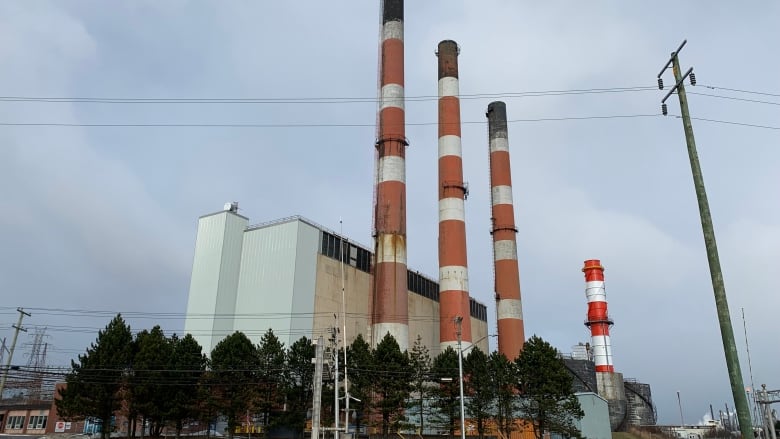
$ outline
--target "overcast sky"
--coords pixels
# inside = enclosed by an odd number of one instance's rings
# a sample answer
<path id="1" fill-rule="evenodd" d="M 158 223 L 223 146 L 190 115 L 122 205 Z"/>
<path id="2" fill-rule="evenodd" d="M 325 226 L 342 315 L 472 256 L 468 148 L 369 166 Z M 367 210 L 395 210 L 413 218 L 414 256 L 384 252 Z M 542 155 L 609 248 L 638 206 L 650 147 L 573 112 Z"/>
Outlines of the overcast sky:
<path id="1" fill-rule="evenodd" d="M 538 334 L 566 353 L 577 343 L 588 341 L 582 262 L 600 258 L 605 266 L 615 366 L 623 375 L 651 384 L 661 423 L 679 423 L 676 391 L 680 391 L 686 423 L 698 421 L 709 408 L 733 407 L 681 120 L 671 116 L 549 121 L 532 119 L 657 115 L 665 90 L 527 97 L 510 94 L 535 91 L 654 86 L 658 71 L 683 39 L 682 66 L 694 66 L 699 86 L 687 88 L 694 117 L 775 127 L 771 129 L 695 120 L 693 124 L 712 211 L 745 384 L 750 385 L 741 310 L 746 313 L 754 382 L 780 388 L 776 369 L 778 343 L 780 228 L 778 200 L 780 149 L 779 3 L 775 2 L 546 2 L 426 0 L 406 2 L 406 98 L 437 95 L 437 62 L 434 52 L 438 41 L 452 38 L 460 44 L 461 95 L 493 94 L 462 101 L 464 171 L 471 188 L 466 206 L 471 295 L 490 306 L 490 328 L 495 328 L 492 283 L 486 106 L 491 100 L 505 100 L 510 121 L 509 132 L 526 334 Z M 0 337 L 11 338 L 18 305 L 30 310 L 14 363 L 24 363 L 35 327 L 48 327 L 48 363 L 62 366 L 87 347 L 116 311 L 124 313 L 135 331 L 160 323 L 168 334 L 182 330 L 198 217 L 235 200 L 253 224 L 299 213 L 336 231 L 343 216 L 345 235 L 370 245 L 376 109 L 375 102 L 243 104 L 115 104 L 15 102 L 0 102 L 0 123 L 131 124 L 290 124 L 342 126 L 288 128 L 0 126 Z M 220 2 L 150 1 L 124 2 L 2 1 L 0 10 L 0 95 L 8 97 L 210 98 L 372 98 L 376 97 L 379 1 Z M 437 106 L 434 98 L 407 101 L 408 266 L 433 276 L 437 273 Z M 679 114 L 676 97 L 671 97 L 669 113 Z"/>

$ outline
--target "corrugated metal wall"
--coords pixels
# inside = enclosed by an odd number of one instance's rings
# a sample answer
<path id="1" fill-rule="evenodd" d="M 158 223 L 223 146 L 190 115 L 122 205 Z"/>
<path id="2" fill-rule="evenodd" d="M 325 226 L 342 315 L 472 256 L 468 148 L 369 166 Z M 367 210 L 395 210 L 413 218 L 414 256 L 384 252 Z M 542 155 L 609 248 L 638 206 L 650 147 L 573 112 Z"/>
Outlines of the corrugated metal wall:
<path id="1" fill-rule="evenodd" d="M 318 231 L 297 220 L 268 227 L 245 231 L 237 298 L 235 308 L 237 316 L 234 325 L 234 330 L 242 331 L 256 343 L 270 327 L 279 339 L 288 346 L 303 335 L 310 333 L 314 301 L 313 297 Z"/>
<path id="2" fill-rule="evenodd" d="M 201 345 L 205 353 L 209 353 L 216 343 L 231 332 L 233 323 L 232 315 L 234 312 L 243 240 L 243 232 L 247 224 L 247 219 L 232 212 L 219 212 L 199 219 L 185 325 L 185 333 L 191 333 Z"/>

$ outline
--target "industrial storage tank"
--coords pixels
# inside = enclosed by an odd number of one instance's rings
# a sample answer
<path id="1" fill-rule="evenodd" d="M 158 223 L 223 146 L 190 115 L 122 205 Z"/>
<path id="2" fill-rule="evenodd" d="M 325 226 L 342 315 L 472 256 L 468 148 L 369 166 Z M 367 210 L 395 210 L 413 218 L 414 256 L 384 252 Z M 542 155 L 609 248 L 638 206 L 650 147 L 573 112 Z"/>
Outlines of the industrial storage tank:
<path id="1" fill-rule="evenodd" d="M 657 416 L 655 407 L 652 401 L 650 385 L 645 383 L 641 383 L 629 378 L 624 380 L 625 394 L 627 402 L 626 426 L 640 426 L 655 425 L 657 421 Z"/>

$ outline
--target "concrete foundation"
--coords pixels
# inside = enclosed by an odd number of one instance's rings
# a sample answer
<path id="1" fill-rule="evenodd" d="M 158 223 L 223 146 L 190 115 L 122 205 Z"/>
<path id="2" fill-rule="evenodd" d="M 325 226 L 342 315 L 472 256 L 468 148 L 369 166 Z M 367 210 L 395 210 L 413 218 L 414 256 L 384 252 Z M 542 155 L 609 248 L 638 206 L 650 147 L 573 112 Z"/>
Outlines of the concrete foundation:
<path id="1" fill-rule="evenodd" d="M 620 431 L 625 429 L 625 423 L 627 411 L 627 402 L 624 385 L 623 376 L 621 373 L 602 372 L 597 372 L 596 377 L 598 392 L 600 396 L 607 400 L 609 411 L 610 424 L 613 431 Z"/>

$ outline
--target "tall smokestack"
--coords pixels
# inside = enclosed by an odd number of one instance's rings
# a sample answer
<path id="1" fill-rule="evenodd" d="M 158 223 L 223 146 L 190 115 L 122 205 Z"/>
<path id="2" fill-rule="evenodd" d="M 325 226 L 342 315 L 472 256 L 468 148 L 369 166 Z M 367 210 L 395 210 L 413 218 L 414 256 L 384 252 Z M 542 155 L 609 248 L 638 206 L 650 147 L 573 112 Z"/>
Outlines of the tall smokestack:
<path id="1" fill-rule="evenodd" d="M 492 204 L 492 229 L 495 281 L 495 296 L 497 304 L 498 342 L 498 351 L 510 360 L 517 358 L 522 350 L 525 339 L 518 265 L 516 238 L 517 229 L 515 225 L 514 214 L 506 110 L 505 102 L 490 102 L 486 115 L 488 119 L 489 135 L 491 196 Z"/>
<path id="2" fill-rule="evenodd" d="M 614 372 L 614 367 L 612 361 L 611 343 L 608 329 L 614 324 L 608 314 L 604 282 L 604 269 L 599 260 L 585 260 L 583 270 L 585 274 L 586 286 L 586 295 L 588 302 L 588 316 L 585 325 L 590 328 L 592 337 L 591 346 L 592 355 L 594 359 L 596 372 Z"/>
<path id="3" fill-rule="evenodd" d="M 394 337 L 402 350 L 408 349 L 408 307 L 406 237 L 405 149 L 408 144 L 405 137 L 404 82 L 403 0 L 383 0 L 382 5 L 382 22 L 380 63 L 380 97 L 378 133 L 376 145 L 377 150 L 376 197 L 374 210 L 376 242 L 375 246 L 373 318 L 372 324 L 373 330 L 372 340 L 375 345 L 388 333 Z"/>
<path id="4" fill-rule="evenodd" d="M 470 302 L 469 303 L 464 202 L 467 192 L 463 177 L 458 68 L 457 59 L 459 51 L 456 41 L 446 40 L 439 43 L 437 54 L 438 58 L 439 132 L 439 273 L 440 299 L 440 345 L 442 350 L 450 346 L 457 350 L 458 339 L 455 318 L 462 317 L 461 334 L 463 349 L 471 345 Z"/>

